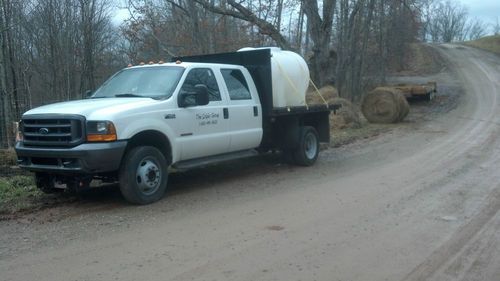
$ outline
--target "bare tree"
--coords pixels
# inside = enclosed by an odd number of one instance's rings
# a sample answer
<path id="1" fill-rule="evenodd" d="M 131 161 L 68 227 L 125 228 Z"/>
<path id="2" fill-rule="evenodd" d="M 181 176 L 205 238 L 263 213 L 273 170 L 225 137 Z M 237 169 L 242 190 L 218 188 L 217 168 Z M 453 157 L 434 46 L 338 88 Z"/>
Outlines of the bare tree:
<path id="1" fill-rule="evenodd" d="M 218 14 L 229 16 L 245 21 L 249 22 L 258 27 L 260 34 L 266 35 L 270 37 L 281 47 L 285 49 L 292 49 L 292 48 L 289 42 L 281 33 L 278 27 L 277 27 L 267 20 L 256 15 L 254 11 L 247 7 L 242 4 L 241 2 L 233 0 L 227 0 L 228 6 L 220 5 L 216 5 L 214 1 L 202 0 L 193 0 L 201 5 L 206 9 Z"/>
<path id="2" fill-rule="evenodd" d="M 80 26 L 80 30 L 82 34 L 82 44 L 83 48 L 82 53 L 82 75 L 79 89 L 82 93 L 86 90 L 91 89 L 95 89 L 96 85 L 96 55 L 99 54 L 99 48 L 102 48 L 105 41 L 105 37 L 110 35 L 106 30 L 109 26 L 109 14 L 108 10 L 109 6 L 104 1 L 94 0 L 78 0 L 80 17 L 81 19 Z"/>
<path id="3" fill-rule="evenodd" d="M 17 24 L 14 20 L 19 3 L 16 1 L 4 0 L 0 0 L 0 72 L 0 100 L 2 103 L 2 113 L 0 117 L 2 122 L 0 133 L 5 145 L 10 146 L 12 145 L 12 139 L 10 122 L 18 116 L 20 110 L 18 76 L 16 70 L 16 50 L 15 41 L 13 37 L 15 34 L 15 29 Z"/>
<path id="4" fill-rule="evenodd" d="M 122 26 L 122 33 L 127 41 L 126 52 L 131 61 L 145 61 L 169 58 L 178 55 L 187 55 L 214 52 L 228 51 L 251 45 L 260 45 L 264 36 L 253 34 L 253 26 L 242 20 L 229 16 L 214 13 L 204 8 L 193 0 L 173 0 L 153 1 L 146 3 L 142 1 L 131 0 L 129 3 L 132 7 L 133 12 L 130 19 Z M 221 2 L 222 9 L 230 9 L 225 3 Z"/>
<path id="5" fill-rule="evenodd" d="M 336 4 L 336 0 L 325 0 L 322 4 L 322 14 L 318 14 L 318 1 L 301 1 L 303 9 L 299 10 L 307 16 L 307 23 L 309 34 L 314 44 L 312 51 L 313 55 L 310 62 L 311 63 L 312 75 L 319 85 L 324 84 L 328 79 L 333 80 L 335 52 L 331 48 L 331 39 L 333 19 Z M 283 35 L 281 31 L 281 23 L 284 1 L 277 1 L 275 9 L 276 11 L 274 18 L 267 18 L 268 14 L 261 11 L 266 10 L 265 5 L 258 5 L 254 11 L 249 3 L 245 4 L 232 0 L 227 0 L 227 6 L 220 2 L 218 6 L 214 1 L 200 0 L 194 0 L 205 8 L 214 13 L 233 17 L 250 23 L 258 28 L 260 34 L 266 35 L 273 39 L 277 45 L 285 49 L 295 50 L 291 43 L 291 40 Z"/>
<path id="6" fill-rule="evenodd" d="M 496 21 L 494 25 L 493 26 L 493 34 L 496 35 L 500 35 L 500 22 L 499 17 L 496 17 Z"/>
<path id="7" fill-rule="evenodd" d="M 9 28 L 8 21 L 5 16 L 4 9 L 4 1 L 0 0 L 2 12 L 0 14 L 1 47 L 0 52 L 0 94 L 1 114 L 0 119 L 1 123 L 0 130 L 0 139 L 3 140 L 2 145 L 6 146 L 10 146 L 9 137 L 9 131 L 8 124 L 11 119 L 10 112 L 10 98 L 7 87 L 7 78 L 5 66 L 6 66 L 6 62 L 5 55 L 6 51 L 5 36 L 6 32 Z"/>
<path id="8" fill-rule="evenodd" d="M 70 0 L 66 1 L 46 0 L 0 0 L 0 138 L 0 146 L 12 145 L 10 133 L 11 122 L 18 120 L 23 112 L 32 107 L 51 102 L 81 98 L 81 88 L 93 88 L 104 78 L 117 69 L 116 64 L 120 59 L 119 51 L 113 47 L 116 39 L 109 20 L 109 15 L 106 11 L 106 0 Z M 125 63 L 121 62 L 120 67 Z"/>
<path id="9" fill-rule="evenodd" d="M 465 29 L 466 35 L 468 40 L 476 40 L 483 37 L 487 34 L 487 27 L 481 20 L 477 19 L 472 19 L 467 23 L 467 27 Z"/>
<path id="10" fill-rule="evenodd" d="M 318 0 L 303 0 L 304 11 L 307 17 L 307 24 L 310 31 L 310 35 L 314 45 L 312 49 L 313 55 L 310 61 L 313 79 L 320 85 L 322 85 L 328 82 L 333 82 L 336 61 L 336 55 L 331 46 L 331 38 L 334 14 L 336 6 L 336 0 L 325 0 L 322 4 L 322 14 L 319 13 Z"/>
<path id="11" fill-rule="evenodd" d="M 437 42 L 442 42 L 463 41 L 467 36 L 467 26 L 468 12 L 465 6 L 455 1 L 445 0 L 447 1 L 440 1 L 432 6 L 432 13 L 430 17 L 430 30 L 432 41 Z"/>

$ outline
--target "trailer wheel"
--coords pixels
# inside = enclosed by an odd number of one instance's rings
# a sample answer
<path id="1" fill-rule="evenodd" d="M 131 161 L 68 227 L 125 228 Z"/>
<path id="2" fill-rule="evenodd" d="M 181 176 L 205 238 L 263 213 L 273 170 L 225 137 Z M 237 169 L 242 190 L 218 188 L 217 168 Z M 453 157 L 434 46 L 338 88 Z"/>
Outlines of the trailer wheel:
<path id="1" fill-rule="evenodd" d="M 140 146 L 132 149 L 127 153 L 122 163 L 119 174 L 120 189 L 124 198 L 131 203 L 136 204 L 147 204 L 152 203 L 162 198 L 166 192 L 168 177 L 168 165 L 164 156 L 157 148 L 150 146 Z"/>
<path id="2" fill-rule="evenodd" d="M 425 100 L 429 102 L 433 100 L 434 100 L 435 96 L 435 92 L 433 91 L 430 92 L 425 95 Z"/>
<path id="3" fill-rule="evenodd" d="M 309 166 L 313 165 L 316 161 L 319 153 L 319 139 L 318 134 L 314 127 L 306 126 L 305 127 L 301 127 L 300 131 L 299 144 L 298 148 L 293 152 L 293 157 L 294 161 L 297 165 L 304 166 Z"/>

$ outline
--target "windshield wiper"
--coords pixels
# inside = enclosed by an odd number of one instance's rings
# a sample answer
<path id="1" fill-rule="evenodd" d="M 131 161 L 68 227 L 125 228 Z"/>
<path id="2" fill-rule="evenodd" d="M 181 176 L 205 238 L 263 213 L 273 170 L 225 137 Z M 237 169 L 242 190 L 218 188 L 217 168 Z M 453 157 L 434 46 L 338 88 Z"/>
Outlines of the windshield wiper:
<path id="1" fill-rule="evenodd" d="M 133 97 L 148 98 L 147 96 L 144 96 L 131 93 L 125 93 L 123 94 L 118 94 L 114 96 L 117 97 Z"/>

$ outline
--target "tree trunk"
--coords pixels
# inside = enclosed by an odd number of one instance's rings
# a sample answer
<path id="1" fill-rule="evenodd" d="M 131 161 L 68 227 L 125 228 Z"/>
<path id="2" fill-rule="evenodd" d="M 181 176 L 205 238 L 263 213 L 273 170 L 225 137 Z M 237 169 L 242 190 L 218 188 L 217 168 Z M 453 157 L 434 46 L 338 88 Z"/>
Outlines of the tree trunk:
<path id="1" fill-rule="evenodd" d="M 311 38 L 314 44 L 312 48 L 313 55 L 310 60 L 311 70 L 311 75 L 316 84 L 321 86 L 327 83 L 333 83 L 335 79 L 334 74 L 336 56 L 333 50 L 331 50 L 330 45 L 331 36 L 333 21 L 333 17 L 336 5 L 336 0 L 323 0 L 323 10 L 322 8 L 323 17 L 321 18 L 319 14 L 318 4 L 317 0 L 303 0 L 304 11 L 307 16 L 307 22 L 310 32 Z"/>
<path id="2" fill-rule="evenodd" d="M 7 22 L 5 10 L 5 4 L 4 0 L 0 0 L 0 9 L 2 10 L 0 14 L 0 37 L 1 35 L 0 42 L 1 46 L 0 53 L 0 103 L 1 109 L 0 122 L 1 120 L 0 129 L 0 146 L 7 147 L 11 147 L 10 138 L 10 132 L 9 125 L 11 118 L 10 105 L 11 103 L 8 92 L 7 77 L 7 72 L 5 68 L 6 64 L 6 60 L 7 46 L 5 34 L 9 27 Z"/>

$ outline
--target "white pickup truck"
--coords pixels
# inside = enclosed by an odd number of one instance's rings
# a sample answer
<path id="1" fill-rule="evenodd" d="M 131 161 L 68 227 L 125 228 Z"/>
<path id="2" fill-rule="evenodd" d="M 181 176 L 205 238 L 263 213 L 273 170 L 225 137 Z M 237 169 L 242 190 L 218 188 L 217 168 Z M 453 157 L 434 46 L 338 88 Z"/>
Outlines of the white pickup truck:
<path id="1" fill-rule="evenodd" d="M 295 164 L 307 166 L 314 164 L 318 156 L 320 142 L 329 142 L 329 116 L 332 106 L 327 105 L 309 106 L 305 105 L 305 94 L 309 81 L 309 72 L 303 59 L 297 54 L 275 48 L 245 49 L 231 53 L 177 58 L 171 63 L 144 64 L 123 69 L 114 75 L 87 99 L 59 103 L 38 107 L 25 113 L 20 123 L 16 149 L 19 167 L 35 172 L 37 186 L 44 192 L 54 192 L 62 188 L 77 189 L 88 187 L 92 179 L 104 182 L 119 182 L 120 189 L 125 199 L 135 204 L 147 204 L 160 199 L 166 193 L 169 167 L 177 169 L 187 169 L 217 162 L 250 156 L 274 150 L 284 151 Z"/>

